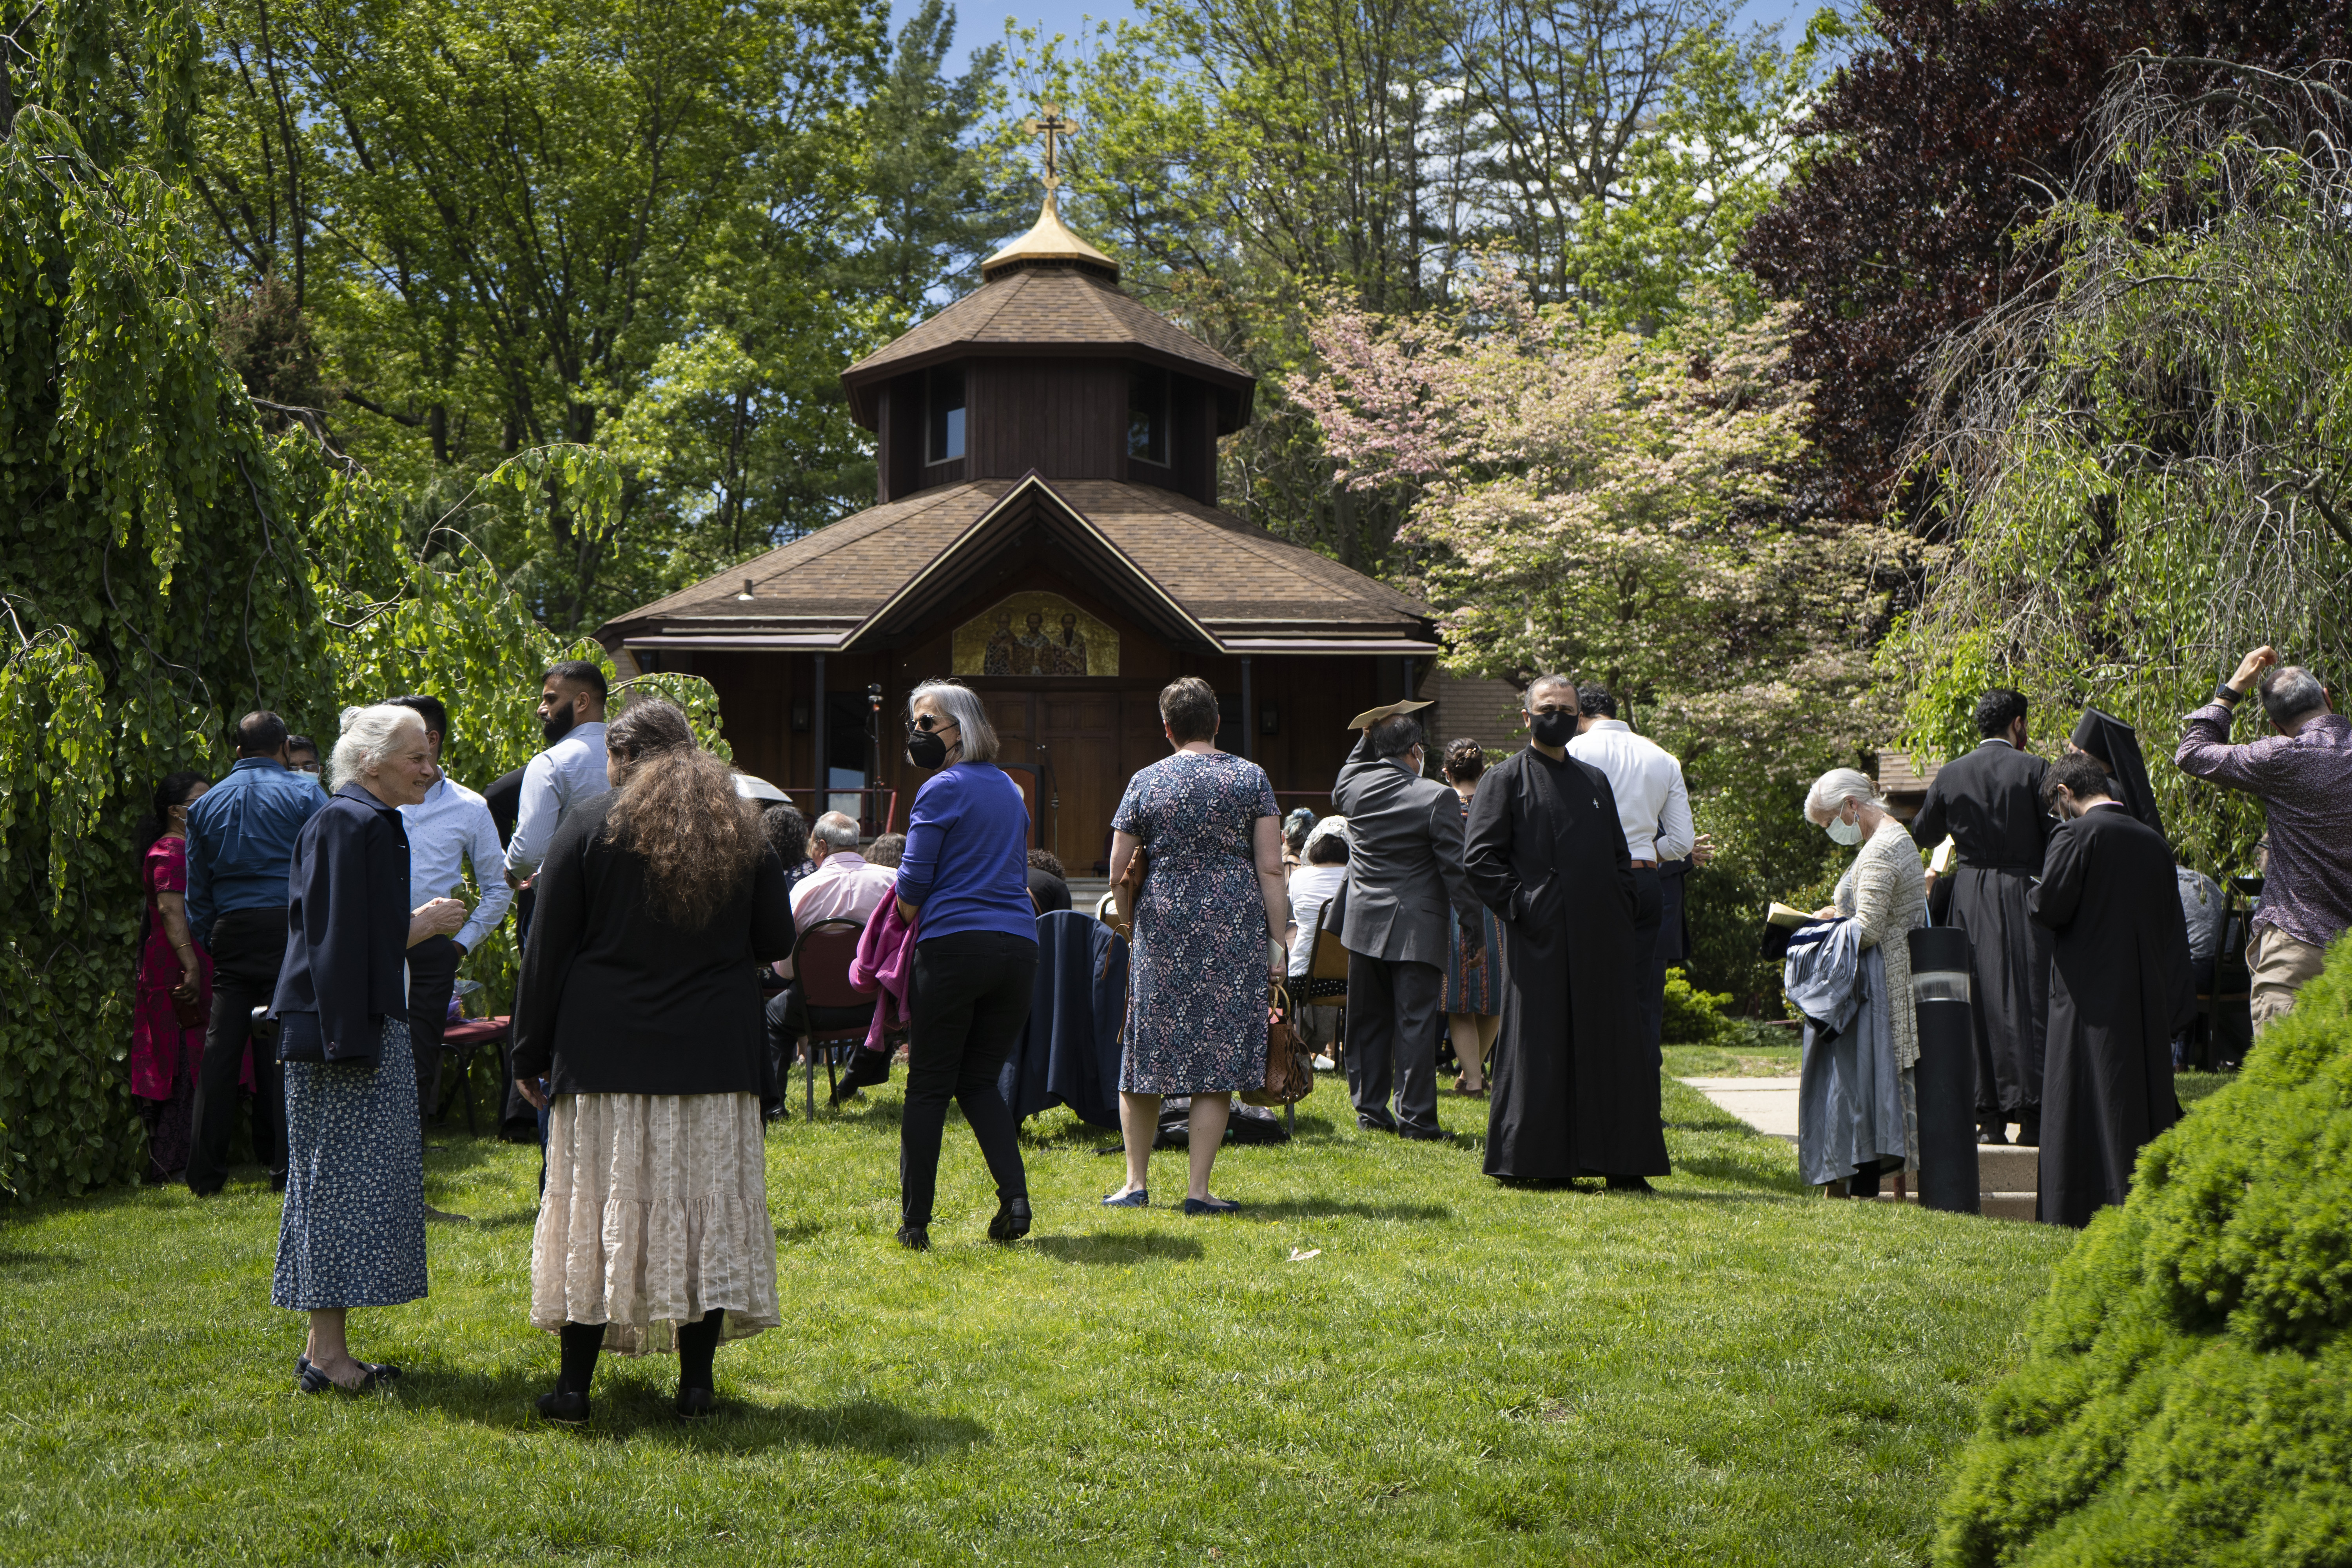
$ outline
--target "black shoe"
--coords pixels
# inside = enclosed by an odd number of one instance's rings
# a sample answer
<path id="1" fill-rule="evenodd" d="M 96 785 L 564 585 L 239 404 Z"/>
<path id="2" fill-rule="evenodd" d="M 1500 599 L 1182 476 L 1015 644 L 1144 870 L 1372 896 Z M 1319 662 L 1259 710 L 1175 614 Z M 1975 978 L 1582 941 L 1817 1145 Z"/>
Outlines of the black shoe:
<path id="1" fill-rule="evenodd" d="M 1392 1121 L 1360 1113 L 1358 1119 L 1359 1128 L 1363 1131 L 1393 1134 L 1399 1131 L 1398 1124 Z"/>
<path id="2" fill-rule="evenodd" d="M 1654 1191 L 1650 1183 L 1642 1175 L 1610 1175 L 1605 1178 L 1605 1190 L 1645 1194 L 1651 1194 Z"/>
<path id="3" fill-rule="evenodd" d="M 1029 1200 L 1025 1197 L 1006 1199 L 990 1224 L 987 1234 L 992 1240 L 1005 1243 L 1013 1242 L 1028 1234 L 1032 1226 L 1032 1211 Z"/>
<path id="4" fill-rule="evenodd" d="M 1395 1130 L 1399 1136 L 1406 1140 L 1426 1142 L 1450 1142 L 1450 1135 L 1439 1128 L 1420 1128 L 1409 1126 L 1399 1126 Z"/>
<path id="5" fill-rule="evenodd" d="M 284 1194 L 287 1189 L 287 1174 L 283 1172 L 273 1172 L 270 1177 L 270 1189 L 273 1194 Z"/>
<path id="6" fill-rule="evenodd" d="M 304 1358 L 298 1358 L 296 1392 L 304 1395 L 333 1392 L 355 1394 L 378 1391 L 399 1376 L 399 1369 L 360 1363 L 364 1375 L 358 1384 L 347 1388 L 334 1382 L 323 1369 L 309 1362 Z"/>
<path id="7" fill-rule="evenodd" d="M 2027 1118 L 2021 1118 L 2019 1136 L 2017 1142 L 2019 1145 L 2038 1148 L 2042 1142 L 2040 1117 L 2038 1113 Z"/>
<path id="8" fill-rule="evenodd" d="M 551 1421 L 566 1425 L 584 1425 L 590 1417 L 590 1397 L 585 1394 L 566 1393 L 559 1391 L 538 1396 L 535 1408 L 541 1416 Z"/>
<path id="9" fill-rule="evenodd" d="M 927 1225 L 916 1225 L 908 1224 L 900 1226 L 897 1233 L 897 1239 L 901 1246 L 910 1250 L 921 1251 L 929 1249 L 930 1246 Z"/>
<path id="10" fill-rule="evenodd" d="M 702 1388 L 680 1388 L 676 1400 L 676 1411 L 679 1417 L 691 1420 L 705 1418 L 712 1414 L 715 1403 L 715 1394 L 712 1390 Z"/>
<path id="11" fill-rule="evenodd" d="M 1997 1124 L 1979 1124 L 1977 1141 L 1979 1145 L 2007 1145 L 2006 1123 Z"/>
<path id="12" fill-rule="evenodd" d="M 763 1108 L 763 1120 L 770 1122 L 788 1121 L 791 1118 L 789 1109 L 781 1102 L 774 1102 Z"/>

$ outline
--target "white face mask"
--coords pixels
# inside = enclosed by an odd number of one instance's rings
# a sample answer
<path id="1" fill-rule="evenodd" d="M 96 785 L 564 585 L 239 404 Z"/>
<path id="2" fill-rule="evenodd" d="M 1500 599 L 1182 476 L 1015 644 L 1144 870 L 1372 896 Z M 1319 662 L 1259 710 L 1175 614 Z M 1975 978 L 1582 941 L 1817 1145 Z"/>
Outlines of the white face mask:
<path id="1" fill-rule="evenodd" d="M 1844 820 L 1842 816 L 1828 825 L 1826 830 L 1832 842 L 1842 846 L 1851 847 L 1860 843 L 1863 837 L 1862 830 L 1858 822 Z"/>

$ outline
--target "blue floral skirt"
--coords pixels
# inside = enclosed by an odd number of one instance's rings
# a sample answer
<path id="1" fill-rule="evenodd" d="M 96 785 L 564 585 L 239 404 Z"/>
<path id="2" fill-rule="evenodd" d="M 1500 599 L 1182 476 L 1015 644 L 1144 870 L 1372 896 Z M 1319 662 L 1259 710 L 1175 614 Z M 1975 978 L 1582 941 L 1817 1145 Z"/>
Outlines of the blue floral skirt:
<path id="1" fill-rule="evenodd" d="M 1497 973 L 1502 959 L 1502 944 L 1498 923 L 1491 910 L 1481 908 L 1483 947 L 1477 958 L 1465 963 L 1459 911 L 1452 912 L 1443 1006 L 1446 1014 L 1499 1015 L 1501 989 Z"/>
<path id="2" fill-rule="evenodd" d="M 398 1305 L 428 1294 L 418 1111 L 408 1026 L 404 1016 L 385 1016 L 377 1062 L 287 1062 L 284 1068 L 289 1173 L 272 1291 L 273 1305 L 298 1310 Z"/>

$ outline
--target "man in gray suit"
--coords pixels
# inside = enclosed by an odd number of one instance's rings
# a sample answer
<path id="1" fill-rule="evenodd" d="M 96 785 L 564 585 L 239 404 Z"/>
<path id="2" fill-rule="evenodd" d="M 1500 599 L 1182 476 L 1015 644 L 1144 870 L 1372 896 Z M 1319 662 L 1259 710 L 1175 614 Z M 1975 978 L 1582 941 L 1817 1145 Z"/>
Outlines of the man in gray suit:
<path id="1" fill-rule="evenodd" d="M 1348 822 L 1351 845 L 1341 939 L 1349 954 L 1346 1067 L 1360 1127 L 1426 1141 L 1444 1137 L 1436 1118 L 1435 1057 L 1447 947 L 1454 936 L 1448 908 L 1461 911 L 1465 940 L 1475 942 L 1483 928 L 1464 869 L 1462 806 L 1452 788 L 1422 775 L 1424 753 L 1420 724 L 1408 715 L 1428 702 L 1396 703 L 1358 717 L 1362 736 L 1339 773 L 1331 798 Z M 1394 1080 L 1395 1113 L 1389 1108 Z"/>

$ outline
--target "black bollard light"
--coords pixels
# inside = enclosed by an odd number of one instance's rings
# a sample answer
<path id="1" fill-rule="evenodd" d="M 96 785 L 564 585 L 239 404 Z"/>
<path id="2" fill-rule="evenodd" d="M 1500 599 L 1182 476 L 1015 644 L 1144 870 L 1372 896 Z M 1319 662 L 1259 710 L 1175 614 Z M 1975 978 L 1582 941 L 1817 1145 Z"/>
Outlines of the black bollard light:
<path id="1" fill-rule="evenodd" d="M 1969 1214 L 1981 1213 L 1975 1117 L 1975 1058 L 1970 976 L 1972 951 L 1969 934 L 1955 926 L 1914 929 L 1908 935 L 1919 1051 L 1915 1077 L 1919 1137 L 1918 1192 L 1922 1207 Z"/>

